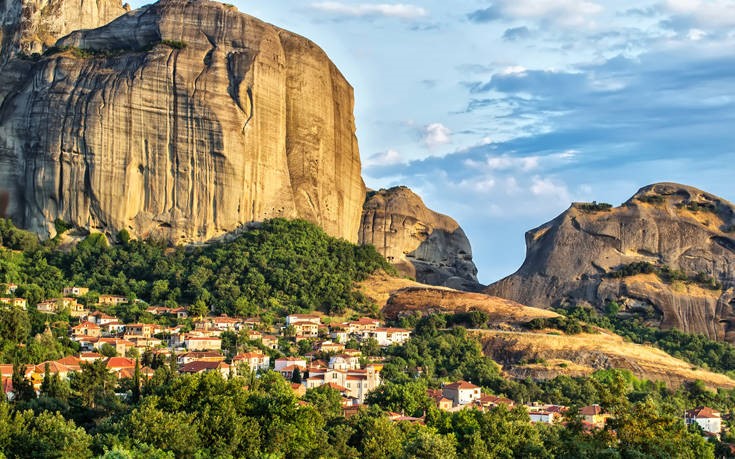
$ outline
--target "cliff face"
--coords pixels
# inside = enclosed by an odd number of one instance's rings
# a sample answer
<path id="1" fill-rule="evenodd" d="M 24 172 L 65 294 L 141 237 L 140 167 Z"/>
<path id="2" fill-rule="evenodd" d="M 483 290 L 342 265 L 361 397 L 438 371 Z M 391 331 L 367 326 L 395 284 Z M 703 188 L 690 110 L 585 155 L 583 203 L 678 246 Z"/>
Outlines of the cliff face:
<path id="1" fill-rule="evenodd" d="M 130 8 L 122 6 L 120 0 L 4 0 L 0 5 L 0 43 L 2 51 L 0 51 L 0 66 L 18 53 L 29 55 L 42 52 L 47 48 L 54 45 L 57 40 L 75 30 L 96 28 L 108 23 L 125 13 Z"/>
<path id="2" fill-rule="evenodd" d="M 11 59 L 0 74 L 0 186 L 9 193 L 8 213 L 19 226 L 51 236 L 56 217 L 87 229 L 111 233 L 125 229 L 135 236 L 155 235 L 176 242 L 203 241 L 233 230 L 246 223 L 274 217 L 303 218 L 322 226 L 328 233 L 355 242 L 365 193 L 354 126 L 352 88 L 322 50 L 306 39 L 238 12 L 234 7 L 202 0 L 166 0 L 128 13 L 101 28 L 75 32 L 56 43 L 62 51 L 36 60 Z"/>
<path id="3" fill-rule="evenodd" d="M 487 293 L 538 307 L 551 307 L 566 301 L 586 301 L 601 307 L 610 300 L 620 301 L 625 311 L 652 307 L 658 315 L 658 326 L 704 334 L 711 338 L 735 342 L 735 241 L 732 234 L 735 229 L 735 207 L 727 201 L 691 187 L 669 183 L 646 186 L 621 207 L 604 210 L 577 204 L 552 221 L 526 234 L 527 254 L 525 262 L 516 273 L 490 286 Z M 676 279 L 646 273 L 615 277 L 610 274 L 635 262 L 646 262 L 660 269 L 665 267 L 681 271 Z M 703 278 L 712 278 L 709 286 L 693 281 L 700 272 Z"/>
<path id="4" fill-rule="evenodd" d="M 428 209 L 419 196 L 406 187 L 398 187 L 369 193 L 363 209 L 359 238 L 360 244 L 373 244 L 402 274 L 413 277 L 421 283 L 474 291 L 481 288 L 476 277 L 477 270 L 473 262 L 470 244 L 463 231 L 453 219 Z"/>

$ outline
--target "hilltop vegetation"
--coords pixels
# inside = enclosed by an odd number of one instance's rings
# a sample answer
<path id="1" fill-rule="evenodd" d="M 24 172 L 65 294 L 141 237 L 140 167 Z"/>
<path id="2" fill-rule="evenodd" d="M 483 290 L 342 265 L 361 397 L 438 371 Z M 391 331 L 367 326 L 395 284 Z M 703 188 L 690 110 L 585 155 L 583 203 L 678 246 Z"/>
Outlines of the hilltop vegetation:
<path id="1" fill-rule="evenodd" d="M 265 222 L 258 228 L 240 234 L 232 241 L 214 243 L 200 247 L 171 247 L 164 242 L 152 240 L 131 240 L 125 232 L 119 235 L 120 244 L 110 245 L 104 235 L 93 233 L 68 252 L 54 250 L 54 243 L 42 244 L 31 234 L 14 228 L 7 220 L 0 222 L 0 237 L 6 250 L 0 249 L 0 282 L 12 282 L 21 285 L 19 296 L 25 296 L 32 305 L 45 297 L 57 297 L 65 285 L 85 285 L 95 291 L 142 299 L 152 304 L 191 304 L 197 312 L 204 313 L 210 308 L 213 312 L 250 316 L 261 314 L 280 314 L 320 310 L 326 313 L 343 313 L 348 307 L 365 312 L 374 312 L 374 305 L 356 290 L 355 284 L 377 270 L 393 271 L 386 261 L 370 246 L 358 246 L 343 240 L 330 237 L 317 227 L 304 221 L 276 219 Z"/>

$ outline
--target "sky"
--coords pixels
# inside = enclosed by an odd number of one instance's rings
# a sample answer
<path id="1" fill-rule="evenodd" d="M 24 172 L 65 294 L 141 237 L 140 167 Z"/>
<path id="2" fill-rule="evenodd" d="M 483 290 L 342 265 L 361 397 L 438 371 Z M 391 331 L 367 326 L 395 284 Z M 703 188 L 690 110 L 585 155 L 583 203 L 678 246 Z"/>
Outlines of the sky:
<path id="1" fill-rule="evenodd" d="M 669 180 L 692 185 L 734 201 L 733 177 L 735 154 L 735 0 L 517 0 L 391 1 L 229 0 L 243 12 L 310 38 L 325 50 L 355 89 L 356 119 L 365 183 L 372 189 L 406 184 L 422 197 L 428 207 L 456 218 L 469 237 L 481 282 L 490 283 L 514 272 L 523 262 L 525 251 L 524 233 L 554 218 L 576 200 L 621 204 L 643 186 Z"/>

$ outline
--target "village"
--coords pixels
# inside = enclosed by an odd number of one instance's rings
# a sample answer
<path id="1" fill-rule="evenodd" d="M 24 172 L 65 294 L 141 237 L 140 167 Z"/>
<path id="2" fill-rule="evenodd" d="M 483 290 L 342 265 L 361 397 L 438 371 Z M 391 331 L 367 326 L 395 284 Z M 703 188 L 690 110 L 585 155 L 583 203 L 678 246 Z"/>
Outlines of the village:
<path id="1" fill-rule="evenodd" d="M 181 374 L 217 372 L 226 378 L 238 375 L 256 376 L 264 371 L 274 371 L 287 380 L 296 397 L 303 397 L 307 390 L 327 385 L 341 394 L 343 416 L 350 417 L 366 405 L 367 395 L 381 385 L 382 357 L 364 355 L 359 347 L 367 343 L 380 348 L 407 343 L 413 333 L 409 329 L 388 327 L 380 320 L 363 316 L 344 322 L 332 322 L 331 318 L 315 314 L 289 314 L 281 324 L 267 325 L 257 318 L 231 317 L 224 315 L 191 317 L 187 307 L 147 306 L 145 311 L 150 323 L 125 323 L 113 314 L 105 313 L 131 301 L 123 296 L 101 294 L 95 303 L 86 306 L 78 300 L 90 292 L 86 287 L 64 287 L 63 298 L 43 300 L 35 306 L 39 313 L 48 315 L 66 313 L 70 318 L 69 339 L 79 346 L 79 354 L 25 367 L 24 376 L 38 393 L 49 373 L 67 381 L 72 373 L 80 372 L 85 364 L 103 360 L 106 369 L 119 380 L 132 379 L 136 371 L 144 379 L 152 377 L 155 369 L 145 363 L 171 362 Z M 500 405 L 510 409 L 516 405 L 513 400 L 483 392 L 481 387 L 466 381 L 448 381 L 436 389 L 428 389 L 427 394 L 439 410 L 451 413 L 466 409 L 490 410 Z M 705 436 L 719 437 L 722 430 L 722 413 L 705 406 L 698 406 L 683 413 L 685 424 L 698 424 Z M 524 404 L 531 423 L 563 423 L 571 407 L 536 402 Z M 603 428 L 610 417 L 598 404 L 578 408 L 578 415 L 585 429 Z M 13 363 L 0 363 L 1 386 L 7 400 L 13 401 Z M 27 299 L 15 297 L 16 285 L 7 283 L 5 297 L 0 298 L 0 307 L 28 308 Z M 388 412 L 389 420 L 423 423 L 423 417 L 413 417 L 402 413 Z M 244 344 L 228 349 L 223 348 L 223 339 L 228 335 L 242 337 Z M 130 394 L 120 393 L 122 399 Z"/>

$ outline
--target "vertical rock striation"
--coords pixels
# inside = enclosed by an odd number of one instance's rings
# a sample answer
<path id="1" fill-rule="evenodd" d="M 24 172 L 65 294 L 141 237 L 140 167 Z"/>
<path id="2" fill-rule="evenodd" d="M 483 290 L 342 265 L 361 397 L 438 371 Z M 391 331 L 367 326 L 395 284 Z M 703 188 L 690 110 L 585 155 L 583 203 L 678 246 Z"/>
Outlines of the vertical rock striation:
<path id="1" fill-rule="evenodd" d="M 303 218 L 322 226 L 328 233 L 355 242 L 365 193 L 355 132 L 352 88 L 322 50 L 306 39 L 238 12 L 235 7 L 203 0 L 166 0 L 129 12 L 100 29 L 75 31 L 57 42 L 59 52 L 33 60 L 11 59 L 0 76 L 0 187 L 10 192 L 9 214 L 18 225 L 42 234 L 53 235 L 53 220 L 59 218 L 83 228 L 114 234 L 122 228 L 139 237 L 158 236 L 176 242 L 205 241 L 251 222 L 274 217 Z"/>
<path id="2" fill-rule="evenodd" d="M 423 283 L 473 291 L 481 289 L 476 276 L 477 270 L 473 262 L 470 243 L 460 226 L 451 218 L 428 209 L 419 196 L 406 187 L 397 187 L 369 193 L 363 211 L 359 239 L 360 244 L 373 244 L 402 274 L 410 276 Z"/>
<path id="3" fill-rule="evenodd" d="M 60 38 L 76 30 L 95 28 L 107 24 L 130 9 L 118 0 L 3 0 L 0 4 L 0 66 L 19 53 L 30 56 L 34 53 L 41 53 L 54 44 Z"/>

